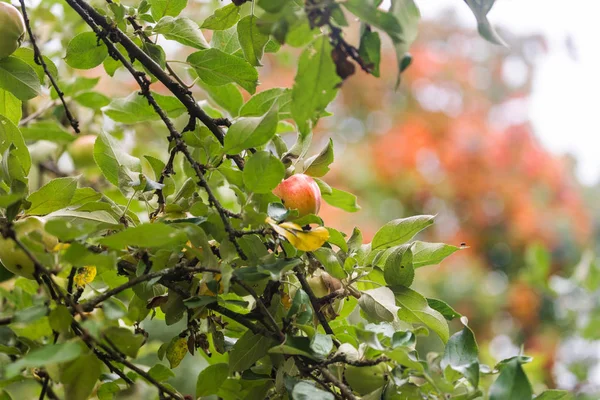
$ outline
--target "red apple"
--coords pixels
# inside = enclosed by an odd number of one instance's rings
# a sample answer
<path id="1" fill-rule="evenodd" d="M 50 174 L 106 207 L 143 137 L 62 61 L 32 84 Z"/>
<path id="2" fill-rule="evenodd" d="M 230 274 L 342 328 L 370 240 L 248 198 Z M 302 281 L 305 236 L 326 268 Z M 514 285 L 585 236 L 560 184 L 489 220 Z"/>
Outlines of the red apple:
<path id="1" fill-rule="evenodd" d="M 17 9 L 11 5 L 0 1 L 0 59 L 6 58 L 16 51 L 20 46 L 25 34 L 26 29 L 23 17 Z"/>
<path id="2" fill-rule="evenodd" d="M 288 209 L 297 209 L 300 217 L 310 214 L 316 214 L 319 212 L 321 200 L 321 193 L 318 185 L 313 178 L 304 174 L 295 174 L 281 182 L 272 192 L 279 197 Z"/>

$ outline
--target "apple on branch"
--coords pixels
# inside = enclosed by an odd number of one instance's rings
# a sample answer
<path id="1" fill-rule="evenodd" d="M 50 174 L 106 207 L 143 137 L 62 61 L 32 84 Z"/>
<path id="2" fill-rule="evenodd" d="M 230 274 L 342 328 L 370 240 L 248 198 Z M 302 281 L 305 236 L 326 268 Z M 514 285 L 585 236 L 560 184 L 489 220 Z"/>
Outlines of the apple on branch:
<path id="1" fill-rule="evenodd" d="M 295 174 L 284 180 L 273 190 L 274 194 L 281 199 L 287 209 L 297 209 L 300 217 L 310 214 L 318 214 L 321 202 L 321 193 L 318 185 L 313 178 L 304 174 Z"/>
<path id="2" fill-rule="evenodd" d="M 20 47 L 25 34 L 26 28 L 23 18 L 20 12 L 14 6 L 0 1 L 0 60 L 5 58 L 11 55 Z"/>

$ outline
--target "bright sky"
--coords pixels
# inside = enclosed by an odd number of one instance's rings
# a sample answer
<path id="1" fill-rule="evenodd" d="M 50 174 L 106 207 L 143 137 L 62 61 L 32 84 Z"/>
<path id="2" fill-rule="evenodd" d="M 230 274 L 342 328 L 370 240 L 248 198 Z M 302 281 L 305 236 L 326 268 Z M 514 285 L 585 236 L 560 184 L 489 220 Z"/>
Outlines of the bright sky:
<path id="1" fill-rule="evenodd" d="M 534 88 L 529 107 L 529 114 L 537 135 L 547 149 L 557 154 L 572 153 L 578 161 L 577 173 L 582 182 L 588 184 L 597 183 L 600 179 L 600 110 L 596 107 L 600 106 L 600 47 L 597 40 L 600 35 L 600 24 L 597 19 L 600 14 L 600 0 L 498 0 L 488 17 L 497 27 L 503 27 L 517 34 L 540 33 L 545 36 L 549 45 L 548 54 L 542 58 L 535 72 Z M 463 0 L 416 0 L 424 19 L 432 18 L 449 7 L 455 9 L 461 21 L 475 29 L 475 20 Z M 569 35 L 578 58 L 573 59 L 565 44 Z"/>

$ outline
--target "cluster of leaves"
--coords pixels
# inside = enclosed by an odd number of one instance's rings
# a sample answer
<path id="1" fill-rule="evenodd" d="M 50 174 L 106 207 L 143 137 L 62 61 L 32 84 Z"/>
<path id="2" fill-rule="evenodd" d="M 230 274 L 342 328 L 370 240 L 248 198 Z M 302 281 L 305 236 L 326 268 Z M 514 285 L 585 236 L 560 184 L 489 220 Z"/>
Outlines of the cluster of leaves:
<path id="1" fill-rule="evenodd" d="M 200 24 L 180 14 L 187 8 L 187 0 L 143 0 L 134 7 L 110 0 L 91 6 L 86 0 L 45 1 L 64 8 L 62 14 L 83 30 L 69 39 L 64 62 L 74 70 L 102 67 L 109 78 L 128 73 L 138 87 L 129 97 L 114 99 L 94 89 L 99 80 L 79 77 L 70 81 L 59 79 L 57 65 L 40 53 L 23 0 L 20 5 L 28 25 L 32 49 L 23 49 L 0 62 L 0 150 L 2 154 L 2 243 L 13 243 L 12 251 L 0 255 L 5 265 L 16 254 L 24 254 L 16 269 L 31 265 L 33 279 L 17 278 L 9 290 L 1 289 L 4 316 L 0 317 L 1 396 L 8 399 L 13 384 L 38 380 L 43 398 L 111 399 L 140 381 L 157 389 L 159 398 L 185 398 L 168 381 L 188 353 L 202 355 L 210 365 L 198 374 L 195 397 L 323 399 L 346 398 L 440 398 L 469 399 L 483 396 L 481 381 L 488 375 L 499 374 L 489 390 L 490 399 L 533 398 L 532 390 L 521 366 L 528 358 L 515 356 L 491 368 L 479 363 L 477 344 L 464 318 L 461 330 L 451 336 L 448 321 L 461 317 L 443 301 L 426 298 L 411 288 L 417 268 L 440 262 L 460 248 L 444 244 L 413 241 L 414 236 L 433 223 L 433 217 L 425 215 L 393 220 L 378 230 L 371 243 L 364 244 L 358 228 L 348 238 L 313 214 L 302 216 L 285 208 L 271 192 L 287 174 L 305 173 L 316 178 L 325 202 L 350 212 L 358 209 L 355 197 L 322 181 L 333 161 L 333 145 L 308 158 L 312 129 L 336 94 L 340 84 L 356 70 L 355 64 L 376 76 L 381 49 L 378 28 L 387 34 L 396 47 L 400 72 L 408 65 L 407 47 L 414 36 L 419 13 L 412 1 L 392 1 L 391 10 L 380 10 L 377 2 L 349 0 L 345 2 L 256 0 L 256 4 L 236 1 L 218 9 Z M 275 88 L 256 93 L 259 68 L 266 52 L 276 52 L 285 44 L 303 47 L 293 88 Z M 120 131 L 155 125 L 168 136 L 163 155 L 135 157 L 117 137 Z M 93 148 L 94 166 L 83 167 L 84 177 L 65 174 L 60 161 L 76 137 L 65 130 L 69 124 L 74 131 L 97 135 Z M 184 63 L 186 71 L 209 97 L 212 103 L 198 102 L 154 38 L 158 37 L 195 50 Z M 146 369 L 138 360 L 156 340 L 145 324 L 152 319 L 184 328 L 155 349 L 160 362 Z M 416 340 L 432 331 L 443 341 L 445 352 L 419 357 Z M 345 9 L 363 22 L 358 48 L 344 39 Z M 23 116 L 22 108 L 42 96 L 49 81 L 49 106 Z M 472 1 L 480 26 L 493 2 Z M 44 226 L 21 235 L 18 227 L 34 218 Z M 554 399 L 567 394 L 549 391 L 536 398 Z M 169 92 L 168 96 L 150 90 L 160 84 Z M 210 43 L 204 38 L 202 29 L 213 31 Z M 285 139 L 293 136 L 297 141 L 290 147 Z M 114 126 L 114 135 L 101 129 Z M 75 118 L 91 114 L 87 122 Z M 245 102 L 240 87 L 250 95 Z"/>

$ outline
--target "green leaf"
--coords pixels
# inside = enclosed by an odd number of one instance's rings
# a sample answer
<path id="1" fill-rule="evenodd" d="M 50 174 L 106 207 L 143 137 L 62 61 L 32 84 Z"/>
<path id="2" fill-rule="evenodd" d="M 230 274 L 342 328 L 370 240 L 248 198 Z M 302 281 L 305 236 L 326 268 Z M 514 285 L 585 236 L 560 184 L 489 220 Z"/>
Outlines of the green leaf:
<path id="1" fill-rule="evenodd" d="M 211 47 L 218 49 L 228 54 L 243 57 L 243 53 L 238 38 L 237 31 L 236 27 L 232 27 L 225 30 L 220 30 L 214 31 L 213 35 L 211 39 Z"/>
<path id="2" fill-rule="evenodd" d="M 27 323 L 36 321 L 43 317 L 45 317 L 48 313 L 48 307 L 40 305 L 38 306 L 33 306 L 25 308 L 16 312 L 14 316 L 14 322 L 19 323 Z"/>
<path id="3" fill-rule="evenodd" d="M 229 354 L 229 372 L 243 371 L 248 369 L 257 361 L 261 358 L 266 355 L 273 342 L 270 338 L 260 334 L 255 334 L 248 330 L 234 345 Z"/>
<path id="4" fill-rule="evenodd" d="M 356 196 L 348 192 L 333 188 L 331 188 L 331 193 L 326 193 L 321 190 L 323 200 L 330 205 L 348 212 L 355 212 L 360 210 L 362 208 L 357 204 L 357 200 Z"/>
<path id="5" fill-rule="evenodd" d="M 335 253 L 331 248 L 321 247 L 314 251 L 313 253 L 315 257 L 322 264 L 324 268 L 328 273 L 336 278 L 341 279 L 345 279 L 347 275 Z"/>
<path id="6" fill-rule="evenodd" d="M 240 108 L 242 107 L 243 101 L 243 97 L 240 91 L 236 85 L 232 83 L 218 86 L 210 86 L 201 81 L 197 82 L 205 92 L 206 91 L 212 100 L 219 106 L 226 110 L 230 115 L 235 117 L 238 116 Z"/>
<path id="7" fill-rule="evenodd" d="M 475 16 L 478 26 L 478 30 L 481 36 L 490 42 L 499 45 L 507 47 L 508 46 L 491 25 L 487 17 L 488 14 L 495 2 L 495 0 L 465 0 L 465 1 Z"/>
<path id="8" fill-rule="evenodd" d="M 423 266 L 439 264 L 439 263 L 452 254 L 461 249 L 458 247 L 441 243 L 431 243 L 419 241 L 415 241 L 412 248 L 413 258 L 413 265 L 415 269 Z"/>
<path id="9" fill-rule="evenodd" d="M 265 46 L 269 40 L 269 36 L 262 33 L 257 26 L 257 18 L 253 15 L 247 15 L 238 22 L 237 27 L 238 39 L 245 57 L 250 64 L 254 66 L 261 66 L 260 61 L 263 55 Z"/>
<path id="10" fill-rule="evenodd" d="M 333 347 L 333 341 L 331 336 L 323 334 L 317 332 L 312 338 L 310 344 L 310 348 L 314 354 L 323 358 L 327 356 L 331 351 Z"/>
<path id="11" fill-rule="evenodd" d="M 283 179 L 285 175 L 285 167 L 277 157 L 266 151 L 260 151 L 252 155 L 247 161 L 243 173 L 244 184 L 251 192 L 258 193 L 268 193 L 276 187 Z"/>
<path id="12" fill-rule="evenodd" d="M 47 344 L 42 347 L 32 350 L 25 356 L 6 366 L 5 373 L 5 378 L 10 378 L 17 375 L 22 368 L 41 367 L 48 365 L 70 361 L 80 356 L 82 352 L 82 346 L 76 342 L 66 342 L 59 344 Z"/>
<path id="13" fill-rule="evenodd" d="M 97 391 L 98 400 L 113 400 L 114 398 L 114 394 L 120 392 L 121 390 L 119 386 L 114 382 L 110 381 L 100 385 Z"/>
<path id="14" fill-rule="evenodd" d="M 22 116 L 22 102 L 14 95 L 10 92 L 4 89 L 0 89 L 0 114 L 6 117 L 17 126 Z"/>
<path id="15" fill-rule="evenodd" d="M 342 251 L 347 252 L 348 252 L 348 246 L 346 242 L 343 234 L 339 231 L 333 228 L 327 227 L 326 229 L 328 230 L 329 234 L 329 238 L 327 241 L 332 244 L 339 247 Z"/>
<path id="16" fill-rule="evenodd" d="M 43 84 L 46 75 L 42 66 L 36 63 L 33 49 L 25 47 L 21 47 L 11 55 L 18 58 L 30 65 L 34 69 L 38 76 L 41 84 Z M 43 59 L 46 64 L 46 66 L 53 78 L 58 78 L 58 71 L 56 66 L 52 60 L 45 56 L 43 56 Z"/>
<path id="17" fill-rule="evenodd" d="M 58 178 L 52 180 L 35 192 L 30 195 L 27 199 L 31 204 L 27 212 L 28 215 L 45 215 L 65 207 L 69 205 L 77 187 L 77 178 L 65 177 L 67 178 Z"/>
<path id="18" fill-rule="evenodd" d="M 443 315 L 429 306 L 426 299 L 418 293 L 404 286 L 395 286 L 390 288 L 394 293 L 397 305 L 401 307 L 398 313 L 400 319 L 410 323 L 422 323 L 435 332 L 445 344 L 449 338 L 449 330 L 448 325 Z"/>
<path id="19" fill-rule="evenodd" d="M 246 61 L 238 57 L 226 53 L 220 50 L 214 49 L 201 50 L 188 56 L 187 61 L 195 70 L 201 80 L 207 84 L 217 86 L 233 82 L 238 84 L 247 91 L 252 94 L 255 92 L 258 81 L 258 74 L 255 68 Z"/>
<path id="20" fill-rule="evenodd" d="M 60 373 L 60 381 L 64 384 L 65 399 L 74 400 L 84 400 L 89 399 L 94 388 L 102 371 L 103 363 L 97 358 L 95 354 L 90 352 L 90 353 L 82 356 L 62 367 Z"/>
<path id="21" fill-rule="evenodd" d="M 160 116 L 155 111 L 144 96 L 140 96 L 138 92 L 134 92 L 125 98 L 114 99 L 108 106 L 103 109 L 104 114 L 117 122 L 131 124 L 149 121 L 160 120 Z M 187 111 L 184 105 L 172 96 L 166 96 L 152 92 L 152 95 L 160 107 L 166 112 L 169 117 L 175 118 Z"/>
<path id="22" fill-rule="evenodd" d="M 403 28 L 396 17 L 390 13 L 379 10 L 373 2 L 361 0 L 348 0 L 342 3 L 346 9 L 358 17 L 363 22 L 383 30 L 387 33 L 394 42 L 398 42 L 402 41 Z"/>
<path id="23" fill-rule="evenodd" d="M 28 124 L 27 126 L 21 127 L 21 131 L 26 142 L 35 142 L 41 140 L 47 140 L 62 144 L 66 144 L 71 142 L 77 138 L 64 130 L 58 123 L 51 121 L 41 121 L 33 124 Z"/>
<path id="24" fill-rule="evenodd" d="M 409 287 L 413 282 L 415 274 L 412 262 L 413 257 L 410 245 L 401 245 L 391 249 L 385 261 L 384 274 L 384 278 L 387 284 L 393 286 L 404 286 Z"/>
<path id="25" fill-rule="evenodd" d="M 224 150 L 229 154 L 236 154 L 243 150 L 253 147 L 264 145 L 272 138 L 276 131 L 278 119 L 276 106 L 274 106 L 264 115 L 260 117 L 243 117 L 238 119 L 229 129 L 225 137 Z"/>
<path id="26" fill-rule="evenodd" d="M 146 223 L 124 230 L 113 235 L 102 238 L 99 242 L 104 245 L 116 249 L 121 249 L 127 246 L 134 246 L 147 248 L 156 247 L 165 247 L 170 245 L 183 244 L 187 241 L 187 237 L 184 232 L 177 229 L 170 225 L 162 223 Z"/>
<path id="27" fill-rule="evenodd" d="M 304 164 L 305 168 L 305 174 L 315 177 L 321 177 L 325 175 L 329 170 L 329 166 L 334 160 L 333 141 L 331 138 L 326 146 L 319 154 L 312 157 L 306 160 Z"/>
<path id="28" fill-rule="evenodd" d="M 420 231 L 433 224 L 434 216 L 428 215 L 421 215 L 401 219 L 397 219 L 389 222 L 379 229 L 375 235 L 372 242 L 372 250 L 389 248 L 395 245 L 406 243 Z"/>
<path id="29" fill-rule="evenodd" d="M 41 91 L 40 83 L 37 75 L 35 71 L 30 65 L 16 57 L 10 56 L 0 60 L 0 89 L 4 89 L 12 94 L 20 100 L 24 101 L 29 100 L 39 95 Z"/>
<path id="30" fill-rule="evenodd" d="M 405 347 L 396 347 L 393 351 L 388 353 L 388 357 L 399 364 L 405 366 L 421 373 L 424 373 L 424 369 L 423 365 L 419 362 L 415 352 Z"/>
<path id="31" fill-rule="evenodd" d="M 129 186 L 134 183 L 133 175 L 141 172 L 141 163 L 139 159 L 128 154 L 123 150 L 121 145 L 111 136 L 103 131 L 97 138 L 94 147 L 94 158 L 96 163 L 100 168 L 103 173 L 105 178 L 114 185 L 120 187 Z"/>
<path id="32" fill-rule="evenodd" d="M 196 393 L 196 397 L 202 397 L 216 394 L 223 383 L 227 379 L 229 371 L 229 366 L 224 363 L 219 363 L 217 364 L 210 365 L 201 371 L 197 378 Z"/>
<path id="33" fill-rule="evenodd" d="M 145 340 L 144 336 L 140 334 L 135 334 L 127 328 L 119 327 L 110 327 L 104 331 L 104 336 L 122 353 L 129 357 L 136 358 L 140 347 L 144 344 Z"/>
<path id="34" fill-rule="evenodd" d="M 58 305 L 55 309 L 50 312 L 49 317 L 49 322 L 51 327 L 54 331 L 62 333 L 66 333 L 69 331 L 73 318 L 70 312 L 66 306 L 62 305 Z"/>
<path id="35" fill-rule="evenodd" d="M 199 49 L 205 49 L 210 47 L 203 35 L 197 23 L 185 17 L 180 17 L 176 18 L 169 16 L 164 16 L 154 27 L 154 32 L 161 34 L 167 39 L 176 41 L 184 45 Z"/>
<path id="36" fill-rule="evenodd" d="M 160 364 L 155 364 L 148 372 L 149 375 L 153 378 L 160 382 L 165 381 L 173 377 L 175 377 L 175 373 L 164 365 Z"/>
<path id="37" fill-rule="evenodd" d="M 531 399 L 533 394 L 531 385 L 517 356 L 503 365 L 500 374 L 489 390 L 489 400 L 520 399 Z"/>
<path id="38" fill-rule="evenodd" d="M 284 88 L 272 88 L 256 94 L 249 99 L 242 107 L 240 111 L 240 116 L 260 116 L 266 114 L 276 103 L 279 114 L 279 118 L 282 119 L 287 117 L 289 113 L 289 107 L 291 100 L 291 90 Z"/>
<path id="39" fill-rule="evenodd" d="M 323 358 L 314 354 L 310 347 L 311 342 L 309 338 L 305 337 L 294 336 L 292 337 L 288 336 L 285 342 L 281 344 L 271 348 L 268 352 L 271 354 L 297 355 L 309 358 L 310 359 L 321 359 Z"/>
<path id="40" fill-rule="evenodd" d="M 304 50 L 300 58 L 294 85 L 292 91 L 292 100 L 291 109 L 293 117 L 301 131 L 305 133 L 309 130 L 308 122 L 317 120 L 327 106 L 335 97 L 337 93 L 337 87 L 341 80 L 337 74 L 335 65 L 331 57 L 332 48 L 326 35 L 315 40 L 311 46 Z"/>
<path id="41" fill-rule="evenodd" d="M 216 10 L 215 10 L 214 14 L 207 18 L 201 26 L 201 28 L 205 29 L 209 29 L 214 31 L 223 30 L 230 28 L 236 24 L 240 20 L 239 7 L 232 3 Z"/>
<path id="42" fill-rule="evenodd" d="M 397 318 L 395 318 L 398 308 L 395 303 L 394 293 L 388 287 L 379 287 L 379 288 L 368 290 L 361 292 L 361 296 L 358 301 L 359 306 L 363 312 L 362 315 L 369 321 L 377 323 L 382 322 L 392 322 Z"/>
<path id="43" fill-rule="evenodd" d="M 49 214 L 45 217 L 48 221 L 45 227 L 46 231 L 56 236 L 63 241 L 68 241 L 73 240 L 81 236 L 84 236 L 103 229 L 114 228 L 119 227 L 119 222 L 108 211 L 98 211 L 88 212 L 68 210 L 63 209 Z"/>
<path id="44" fill-rule="evenodd" d="M 335 398 L 333 394 L 318 388 L 312 383 L 304 381 L 295 384 L 292 390 L 291 397 L 294 400 L 334 400 Z"/>
<path id="45" fill-rule="evenodd" d="M 395 42 L 394 46 L 395 48 L 398 67 L 398 76 L 396 82 L 396 89 L 400 83 L 401 74 L 407 67 L 410 63 L 411 59 L 408 55 L 409 46 L 413 43 L 417 36 L 420 17 L 420 12 L 413 0 L 393 0 L 392 3 L 391 12 L 397 19 L 402 27 L 402 35 L 401 40 Z"/>
<path id="46" fill-rule="evenodd" d="M 187 5 L 187 0 L 148 0 L 148 2 L 151 6 L 151 13 L 154 19 L 158 20 L 165 16 L 172 16 L 174 17 L 179 15 Z"/>
<path id="47" fill-rule="evenodd" d="M 73 68 L 78 69 L 91 69 L 101 64 L 107 58 L 108 54 L 107 48 L 102 41 L 99 41 L 98 38 L 94 32 L 85 32 L 77 35 L 68 43 L 65 59 L 66 63 Z"/>
<path id="48" fill-rule="evenodd" d="M 456 371 L 464 375 L 472 383 L 474 387 L 477 387 L 479 382 L 479 372 L 478 347 L 473 333 L 469 327 L 465 325 L 463 329 L 451 336 L 446 345 L 446 348 L 440 364 L 442 369 L 444 369 L 449 366 Z"/>
<path id="49" fill-rule="evenodd" d="M 427 298 L 428 305 L 435 310 L 439 312 L 443 315 L 446 320 L 450 321 L 457 318 L 462 316 L 457 312 L 445 302 L 440 300 L 431 298 Z"/>
<path id="50" fill-rule="evenodd" d="M 575 398 L 574 395 L 566 391 L 560 390 L 546 390 L 536 397 L 535 396 L 535 400 L 572 400 Z"/>
<path id="51" fill-rule="evenodd" d="M 295 316 L 297 324 L 303 324 L 312 321 L 312 306 L 309 298 L 306 292 L 305 293 L 302 289 L 298 289 L 295 294 L 291 305 L 286 318 L 291 318 Z"/>
<path id="52" fill-rule="evenodd" d="M 381 57 L 381 41 L 378 32 L 374 32 L 369 29 L 364 29 L 360 39 L 359 54 L 366 64 L 371 66 L 372 75 L 376 77 L 380 77 L 380 70 L 379 72 Z"/>
<path id="53" fill-rule="evenodd" d="M 10 121 L 7 117 L 0 115 L 0 154 L 5 154 L 6 151 L 10 149 L 13 144 L 15 148 L 12 152 L 16 157 L 25 174 L 28 174 L 31 167 L 31 160 L 28 148 L 25 144 L 23 137 L 18 127 Z"/>
<path id="54" fill-rule="evenodd" d="M 98 110 L 103 107 L 108 106 L 111 102 L 109 97 L 97 92 L 85 92 L 79 94 L 74 97 L 74 100 L 83 106 L 96 110 Z"/>

